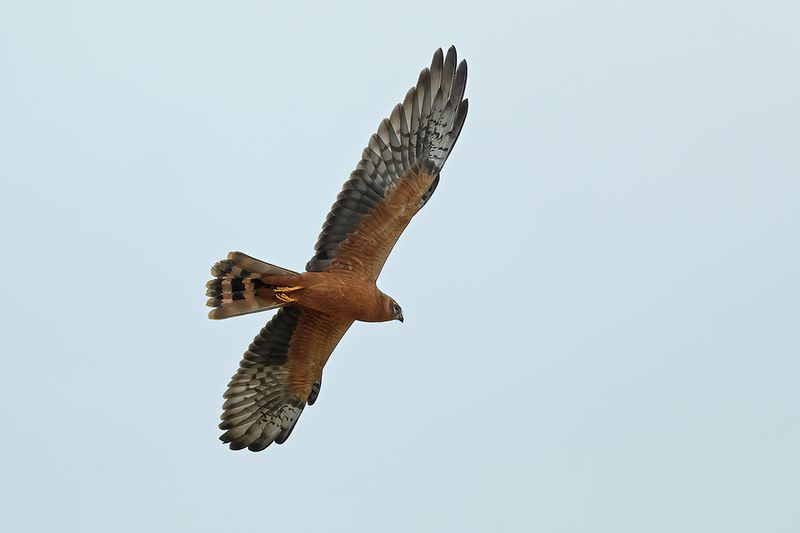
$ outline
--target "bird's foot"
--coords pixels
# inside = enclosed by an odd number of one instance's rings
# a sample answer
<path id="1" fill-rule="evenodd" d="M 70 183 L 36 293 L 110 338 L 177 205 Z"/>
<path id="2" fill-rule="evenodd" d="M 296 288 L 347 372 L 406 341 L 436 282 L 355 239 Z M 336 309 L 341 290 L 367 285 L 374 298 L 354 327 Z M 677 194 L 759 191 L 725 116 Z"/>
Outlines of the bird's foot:
<path id="1" fill-rule="evenodd" d="M 291 287 L 274 287 L 273 291 L 277 299 L 285 303 L 291 303 L 297 300 L 287 295 L 286 293 L 294 291 L 303 288 L 299 286 L 293 286 Z"/>

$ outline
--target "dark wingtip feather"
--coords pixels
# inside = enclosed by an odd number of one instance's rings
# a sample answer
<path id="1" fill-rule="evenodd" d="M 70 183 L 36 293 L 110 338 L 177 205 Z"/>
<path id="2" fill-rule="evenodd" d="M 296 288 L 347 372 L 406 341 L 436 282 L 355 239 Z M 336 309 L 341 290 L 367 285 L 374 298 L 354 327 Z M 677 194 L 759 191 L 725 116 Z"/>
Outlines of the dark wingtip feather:
<path id="1" fill-rule="evenodd" d="M 255 452 L 259 452 L 264 450 L 274 442 L 277 442 L 270 439 L 263 438 L 258 439 L 247 447 L 249 451 Z"/>
<path id="2" fill-rule="evenodd" d="M 433 56 L 430 68 L 432 83 L 432 87 L 438 87 L 440 83 L 443 70 L 444 57 L 442 48 L 438 48 L 435 52 Z"/>
<path id="3" fill-rule="evenodd" d="M 462 100 L 466 85 L 468 70 L 467 64 L 465 60 L 462 60 L 459 64 L 456 70 L 450 94 L 450 101 L 454 102 L 456 105 Z"/>
<path id="4" fill-rule="evenodd" d="M 469 100 L 464 98 L 461 102 L 457 110 L 456 115 L 454 119 L 453 127 L 452 131 L 454 132 L 452 143 L 454 145 L 461 131 L 467 116 L 469 107 Z"/>

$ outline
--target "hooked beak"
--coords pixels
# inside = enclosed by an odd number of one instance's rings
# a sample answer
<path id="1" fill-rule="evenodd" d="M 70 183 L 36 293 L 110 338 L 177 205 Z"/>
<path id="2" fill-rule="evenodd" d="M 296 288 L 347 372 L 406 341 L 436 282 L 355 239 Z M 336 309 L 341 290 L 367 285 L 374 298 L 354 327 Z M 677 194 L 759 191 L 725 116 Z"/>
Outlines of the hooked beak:
<path id="1" fill-rule="evenodd" d="M 397 317 L 397 321 L 398 319 L 402 324 L 404 320 L 402 313 L 401 311 Z"/>

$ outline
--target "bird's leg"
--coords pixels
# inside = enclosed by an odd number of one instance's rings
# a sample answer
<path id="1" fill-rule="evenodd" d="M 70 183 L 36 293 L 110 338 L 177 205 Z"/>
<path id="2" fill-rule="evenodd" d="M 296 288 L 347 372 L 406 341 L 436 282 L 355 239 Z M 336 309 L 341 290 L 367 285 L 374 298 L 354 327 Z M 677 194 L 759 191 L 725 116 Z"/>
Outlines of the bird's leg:
<path id="1" fill-rule="evenodd" d="M 296 301 L 296 299 L 289 297 L 286 293 L 298 290 L 302 288 L 301 286 L 294 286 L 290 287 L 274 287 L 273 291 L 277 299 L 283 302 L 287 303 L 291 303 Z"/>
<path id="2" fill-rule="evenodd" d="M 291 303 L 297 301 L 283 293 L 278 292 L 274 292 L 277 299 L 285 303 Z"/>

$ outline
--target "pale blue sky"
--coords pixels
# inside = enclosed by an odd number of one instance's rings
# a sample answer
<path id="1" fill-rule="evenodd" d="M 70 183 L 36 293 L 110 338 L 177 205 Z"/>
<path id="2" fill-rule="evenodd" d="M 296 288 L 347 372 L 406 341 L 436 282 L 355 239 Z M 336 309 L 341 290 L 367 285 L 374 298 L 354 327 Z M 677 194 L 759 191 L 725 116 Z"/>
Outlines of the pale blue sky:
<path id="1" fill-rule="evenodd" d="M 254 2 L 41 2 L 0 4 L 0 175 L 3 193 L 1 259 L 7 304 L 0 310 L 3 420 L 0 529 L 11 532 L 258 531 L 305 532 L 787 532 L 800 530 L 800 9 L 796 2 L 542 2 L 305 4 Z M 335 196 L 379 122 L 404 95 L 437 47 L 454 44 L 469 64 L 470 115 L 435 196 L 402 237 L 378 285 L 403 305 L 406 323 L 356 325 L 330 360 L 318 403 L 306 410 L 290 440 L 259 454 L 230 451 L 217 440 L 221 395 L 243 352 L 269 314 L 213 323 L 206 319 L 204 286 L 211 263 L 236 249 L 290 268 L 302 268 Z"/>

